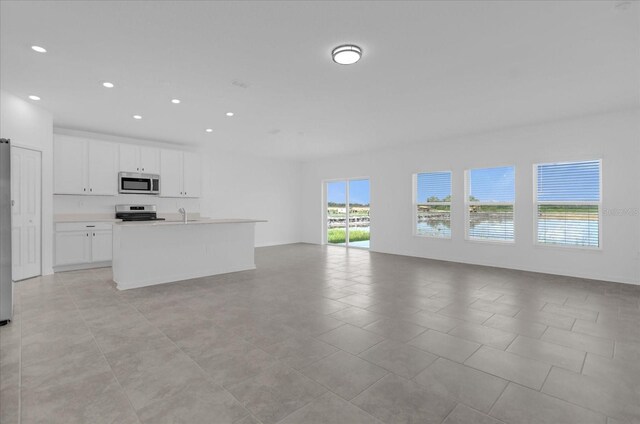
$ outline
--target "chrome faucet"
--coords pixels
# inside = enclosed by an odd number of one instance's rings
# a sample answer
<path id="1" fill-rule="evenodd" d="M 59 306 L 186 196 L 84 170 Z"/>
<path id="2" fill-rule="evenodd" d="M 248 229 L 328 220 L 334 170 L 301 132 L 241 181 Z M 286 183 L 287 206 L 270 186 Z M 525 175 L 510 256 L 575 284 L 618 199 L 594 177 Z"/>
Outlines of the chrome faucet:
<path id="1" fill-rule="evenodd" d="M 178 211 L 182 216 L 183 223 L 187 224 L 187 213 L 185 209 L 184 208 L 180 208 Z"/>

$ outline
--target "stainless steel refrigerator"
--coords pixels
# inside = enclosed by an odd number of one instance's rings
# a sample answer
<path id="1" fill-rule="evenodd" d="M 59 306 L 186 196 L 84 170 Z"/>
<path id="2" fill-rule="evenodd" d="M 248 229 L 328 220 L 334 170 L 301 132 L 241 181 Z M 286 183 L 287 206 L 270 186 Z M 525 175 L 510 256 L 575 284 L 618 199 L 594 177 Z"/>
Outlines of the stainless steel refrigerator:
<path id="1" fill-rule="evenodd" d="M 10 139 L 0 139 L 0 326 L 6 324 L 12 319 L 13 309 L 13 298 L 11 250 L 11 218 L 12 214 L 11 207 L 11 164 L 10 143 Z"/>

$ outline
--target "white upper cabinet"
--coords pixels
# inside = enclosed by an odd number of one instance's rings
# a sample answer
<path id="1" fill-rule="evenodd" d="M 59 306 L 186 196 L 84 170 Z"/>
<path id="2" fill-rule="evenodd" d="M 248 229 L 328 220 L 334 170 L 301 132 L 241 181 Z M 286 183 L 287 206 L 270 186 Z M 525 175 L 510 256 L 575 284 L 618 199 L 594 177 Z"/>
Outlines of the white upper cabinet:
<path id="1" fill-rule="evenodd" d="M 159 174 L 160 168 L 160 150 L 156 148 L 126 144 L 120 144 L 119 164 L 119 172 L 134 172 L 154 174 Z"/>
<path id="2" fill-rule="evenodd" d="M 145 147 L 141 146 L 140 149 L 140 164 L 141 172 L 152 174 L 160 174 L 160 150 L 156 148 Z"/>
<path id="3" fill-rule="evenodd" d="M 117 145 L 112 143 L 90 140 L 74 137 L 56 135 L 54 141 L 54 194 L 111 195 L 115 195 L 117 191 Z"/>
<path id="4" fill-rule="evenodd" d="M 201 197 L 202 179 L 201 158 L 197 154 L 185 152 L 183 156 L 183 162 L 184 166 L 183 171 L 183 195 L 186 197 Z"/>
<path id="5" fill-rule="evenodd" d="M 79 137 L 55 134 L 54 139 L 54 194 L 89 195 L 118 195 L 118 172 L 160 174 L 160 197 L 200 197 L 202 192 L 202 170 L 201 157 L 195 153 L 128 144 L 122 144 L 96 140 L 90 140 Z"/>
<path id="6" fill-rule="evenodd" d="M 86 141 L 80 138 L 63 136 L 56 135 L 54 139 L 54 193 L 59 194 L 86 194 L 87 188 L 87 175 Z"/>
<path id="7" fill-rule="evenodd" d="M 97 141 L 90 141 L 88 144 L 88 184 L 89 194 L 98 195 L 115 195 L 117 192 L 117 145 L 112 143 Z"/>
<path id="8" fill-rule="evenodd" d="M 139 162 L 138 155 L 139 147 L 134 145 L 126 144 L 119 144 L 119 172 L 139 172 Z"/>
<path id="9" fill-rule="evenodd" d="M 183 152 L 172 150 L 162 149 L 160 156 L 160 173 L 161 177 L 160 182 L 160 197 L 200 197 L 201 193 L 202 179 L 201 160 L 199 156 L 193 153 Z"/>
<path id="10" fill-rule="evenodd" d="M 171 150 L 162 149 L 160 156 L 161 167 L 160 188 L 160 197 L 183 197 L 182 192 L 183 156 L 182 152 Z"/>

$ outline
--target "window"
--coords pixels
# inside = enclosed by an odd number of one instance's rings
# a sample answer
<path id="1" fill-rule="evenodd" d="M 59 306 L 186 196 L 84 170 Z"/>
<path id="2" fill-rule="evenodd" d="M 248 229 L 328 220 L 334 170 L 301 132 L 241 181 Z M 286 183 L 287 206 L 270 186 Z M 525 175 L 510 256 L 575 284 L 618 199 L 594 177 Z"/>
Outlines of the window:
<path id="1" fill-rule="evenodd" d="M 590 161 L 534 165 L 534 170 L 536 185 L 536 217 L 537 243 L 541 244 L 598 248 L 600 244 L 601 180 L 601 161 Z"/>
<path id="2" fill-rule="evenodd" d="M 415 206 L 416 220 L 415 225 L 416 235 L 441 238 L 451 238 L 450 214 L 451 210 L 451 172 L 434 172 L 430 173 L 420 173 L 415 175 Z"/>
<path id="3" fill-rule="evenodd" d="M 466 171 L 466 188 L 467 238 L 473 240 L 483 240 L 507 242 L 514 242 L 515 172 L 515 168 L 511 166 L 503 167 L 476 169 Z"/>

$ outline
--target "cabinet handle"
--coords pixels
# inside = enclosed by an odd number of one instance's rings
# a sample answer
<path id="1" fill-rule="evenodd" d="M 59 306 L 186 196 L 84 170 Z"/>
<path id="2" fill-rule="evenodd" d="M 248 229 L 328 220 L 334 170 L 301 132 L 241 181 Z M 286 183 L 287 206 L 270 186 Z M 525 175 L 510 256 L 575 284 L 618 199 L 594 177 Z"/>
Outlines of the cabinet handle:
<path id="1" fill-rule="evenodd" d="M 82 190 L 86 192 L 86 188 L 82 188 L 84 189 Z"/>
<path id="2" fill-rule="evenodd" d="M 92 192 L 92 188 L 90 188 L 90 192 Z"/>
<path id="3" fill-rule="evenodd" d="M 87 233 L 86 236 L 89 237 L 89 233 Z"/>

